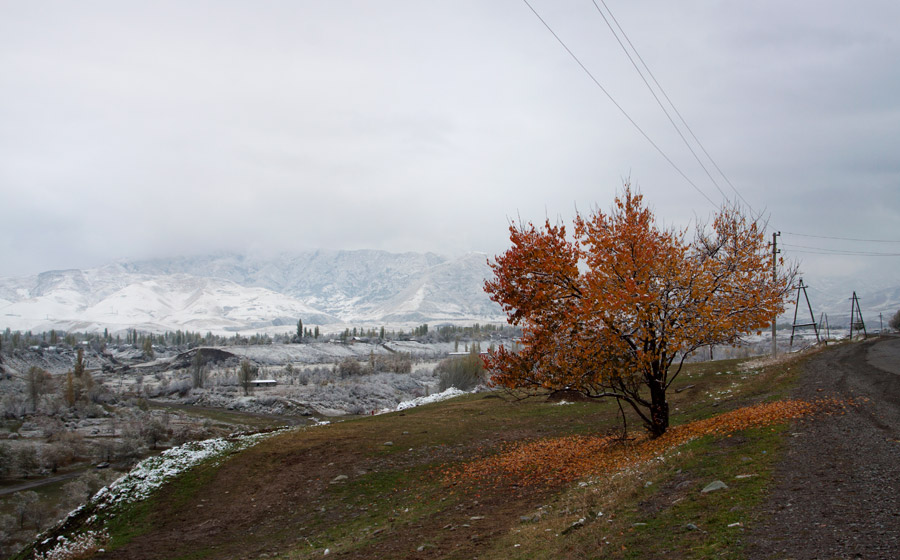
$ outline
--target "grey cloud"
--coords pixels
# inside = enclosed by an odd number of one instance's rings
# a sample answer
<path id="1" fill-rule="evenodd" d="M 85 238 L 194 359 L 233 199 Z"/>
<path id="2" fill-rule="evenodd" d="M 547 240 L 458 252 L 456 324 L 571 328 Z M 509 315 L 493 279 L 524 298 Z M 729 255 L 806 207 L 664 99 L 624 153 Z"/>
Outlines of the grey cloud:
<path id="1" fill-rule="evenodd" d="M 515 2 L 336 2 L 6 3 L 0 10 L 0 230 L 5 275 L 131 257 L 236 249 L 347 248 L 498 252 L 506 245 L 506 219 L 570 218 L 575 208 L 608 207 L 623 178 L 630 176 L 666 223 L 686 224 L 714 209 L 656 153 L 574 63 L 523 4 Z M 896 154 L 900 90 L 895 2 L 859 2 L 607 2 L 705 145 L 754 209 L 769 209 L 774 227 L 850 237 L 895 237 L 900 187 Z M 590 3 L 537 1 L 533 4 L 641 126 L 711 198 L 720 198 L 658 109 Z M 827 270 L 827 259 L 804 254 L 812 268 Z"/>

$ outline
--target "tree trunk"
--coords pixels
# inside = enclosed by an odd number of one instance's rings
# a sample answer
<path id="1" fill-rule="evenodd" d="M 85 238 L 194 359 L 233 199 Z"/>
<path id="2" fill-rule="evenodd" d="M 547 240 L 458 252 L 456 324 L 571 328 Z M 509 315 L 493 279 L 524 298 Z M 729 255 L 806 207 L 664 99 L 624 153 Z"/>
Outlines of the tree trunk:
<path id="1" fill-rule="evenodd" d="M 650 408 L 651 418 L 650 431 L 653 438 L 659 437 L 665 433 L 669 425 L 669 407 L 666 398 L 666 394 L 665 387 L 658 381 L 653 379 L 649 384 L 651 395 L 651 403 Z"/>

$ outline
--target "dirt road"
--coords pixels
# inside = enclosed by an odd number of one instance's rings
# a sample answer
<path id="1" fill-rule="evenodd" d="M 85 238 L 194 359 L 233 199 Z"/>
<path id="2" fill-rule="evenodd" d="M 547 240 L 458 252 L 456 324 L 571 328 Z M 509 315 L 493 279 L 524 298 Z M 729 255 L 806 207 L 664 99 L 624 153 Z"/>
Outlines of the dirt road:
<path id="1" fill-rule="evenodd" d="M 850 344 L 820 354 L 808 361 L 795 396 L 806 399 L 829 396 L 845 399 L 868 399 L 845 414 L 823 421 L 807 421 L 796 426 L 783 459 L 776 471 L 776 485 L 769 500 L 762 508 L 760 522 L 748 532 L 748 559 L 828 559 L 839 558 L 900 559 L 900 337 L 894 336 Z"/>
<path id="2" fill-rule="evenodd" d="M 0 488 L 0 496 L 11 494 L 22 491 L 31 489 L 50 484 L 78 477 L 87 469 L 80 469 L 80 470 L 59 475 L 44 478 L 4 488 Z"/>

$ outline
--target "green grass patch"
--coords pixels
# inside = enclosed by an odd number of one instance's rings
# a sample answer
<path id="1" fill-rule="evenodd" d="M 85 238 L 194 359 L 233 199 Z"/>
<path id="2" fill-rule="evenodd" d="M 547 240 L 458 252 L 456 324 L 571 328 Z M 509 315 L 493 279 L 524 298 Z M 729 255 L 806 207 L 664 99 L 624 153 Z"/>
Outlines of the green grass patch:
<path id="1" fill-rule="evenodd" d="M 156 509 L 156 499 L 152 498 L 128 505 L 123 510 L 114 514 L 105 516 L 106 525 L 110 539 L 106 546 L 107 550 L 114 550 L 128 543 L 134 538 L 143 534 L 150 530 L 153 526 L 150 520 L 150 514 Z"/>
<path id="2" fill-rule="evenodd" d="M 636 506 L 622 515 L 619 524 L 624 531 L 625 558 L 659 557 L 693 559 L 720 558 L 742 559 L 742 537 L 744 529 L 752 520 L 754 508 L 764 500 L 772 480 L 772 468 L 782 441 L 781 436 L 785 429 L 783 425 L 775 428 L 755 429 L 737 433 L 728 438 L 704 438 L 687 445 L 682 454 L 690 458 L 672 471 L 673 465 L 660 475 L 660 483 L 641 488 L 636 497 Z M 702 488 L 715 481 L 722 481 L 729 487 L 704 494 Z"/>
<path id="3" fill-rule="evenodd" d="M 672 450 L 663 461 L 637 466 L 632 470 L 583 482 L 565 490 L 538 512 L 523 512 L 524 520 L 495 542 L 488 553 L 478 557 L 491 559 L 620 558 L 634 559 L 657 558 L 677 559 L 742 558 L 744 528 L 752 523 L 755 508 L 766 498 L 785 426 L 740 431 L 724 438 L 704 437 Z M 729 488 L 703 494 L 701 489 L 718 479 Z"/>
<path id="4" fill-rule="evenodd" d="M 320 518 L 315 541 L 329 547 L 333 551 L 344 552 L 366 546 L 375 541 L 390 537 L 390 530 L 416 522 L 458 502 L 458 498 L 446 494 L 440 484 L 436 484 L 432 466 L 421 465 L 414 468 L 370 473 L 357 477 L 349 482 L 332 485 L 329 489 L 329 499 L 326 503 L 325 508 L 342 509 L 345 513 L 345 521 L 338 525 L 330 524 L 326 518 Z"/>
<path id="5" fill-rule="evenodd" d="M 156 491 L 146 499 L 117 507 L 115 511 L 106 513 L 106 526 L 110 539 L 106 549 L 113 550 L 122 547 L 133 539 L 146 533 L 155 527 L 159 516 L 167 515 L 172 511 L 190 506 L 201 492 L 208 490 L 208 485 L 217 470 L 219 463 L 217 457 L 196 465 L 176 476 L 161 489 Z"/>
<path id="6" fill-rule="evenodd" d="M 489 552 L 478 557 L 491 559 L 620 558 L 665 558 L 670 559 L 743 558 L 743 531 L 753 523 L 756 509 L 766 498 L 773 483 L 773 472 L 789 423 L 769 427 L 745 430 L 726 436 L 706 436 L 671 450 L 662 461 L 653 461 L 610 476 L 585 480 L 564 490 L 538 511 L 523 511 L 523 521 L 494 543 Z M 671 395 L 673 425 L 706 418 L 756 402 L 775 400 L 788 397 L 808 355 L 754 370 L 745 370 L 739 360 L 688 365 L 672 388 L 686 388 Z M 722 480 L 729 488 L 704 494 L 700 491 L 714 480 Z"/>
<path id="7" fill-rule="evenodd" d="M 149 407 L 154 410 L 169 411 L 177 414 L 194 418 L 200 421 L 207 421 L 213 423 L 215 427 L 229 429 L 239 428 L 246 429 L 256 429 L 260 430 L 279 427 L 285 424 L 284 420 L 273 417 L 259 416 L 221 409 L 194 407 L 172 407 L 154 404 Z"/>

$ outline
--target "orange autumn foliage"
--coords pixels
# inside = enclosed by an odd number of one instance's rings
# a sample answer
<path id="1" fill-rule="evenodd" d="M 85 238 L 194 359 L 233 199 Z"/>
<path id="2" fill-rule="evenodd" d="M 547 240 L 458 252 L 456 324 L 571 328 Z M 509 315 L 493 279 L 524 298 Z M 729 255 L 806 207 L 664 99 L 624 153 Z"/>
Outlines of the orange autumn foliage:
<path id="1" fill-rule="evenodd" d="M 737 344 L 743 335 L 764 328 L 782 309 L 796 270 L 789 267 L 773 278 L 773 257 L 759 221 L 750 219 L 737 208 L 725 208 L 689 242 L 685 231 L 659 228 L 652 212 L 643 205 L 643 197 L 626 186 L 609 213 L 598 211 L 574 219 L 574 238 L 568 238 L 565 226 L 546 223 L 543 228 L 522 224 L 510 225 L 511 248 L 490 263 L 495 276 L 484 284 L 486 292 L 504 309 L 510 322 L 523 328 L 522 349 L 516 353 L 503 348 L 491 352 L 485 361 L 495 383 L 508 388 L 575 390 L 591 397 L 613 397 L 630 405 L 655 437 L 666 432 L 669 414 L 666 393 L 690 353 L 707 345 Z"/>
<path id="2" fill-rule="evenodd" d="M 709 435 L 727 436 L 732 433 L 752 428 L 766 427 L 820 412 L 833 412 L 854 404 L 830 399 L 823 399 L 815 401 L 788 400 L 759 404 L 734 410 L 714 417 L 671 428 L 665 435 L 655 438 L 644 436 L 632 441 L 623 441 L 613 437 L 587 436 L 569 436 L 514 445 L 499 454 L 466 464 L 444 474 L 447 482 L 474 482 L 503 484 L 506 480 L 521 485 L 556 485 L 591 476 L 610 475 L 630 467 L 662 457 L 668 452 L 692 440 Z"/>

